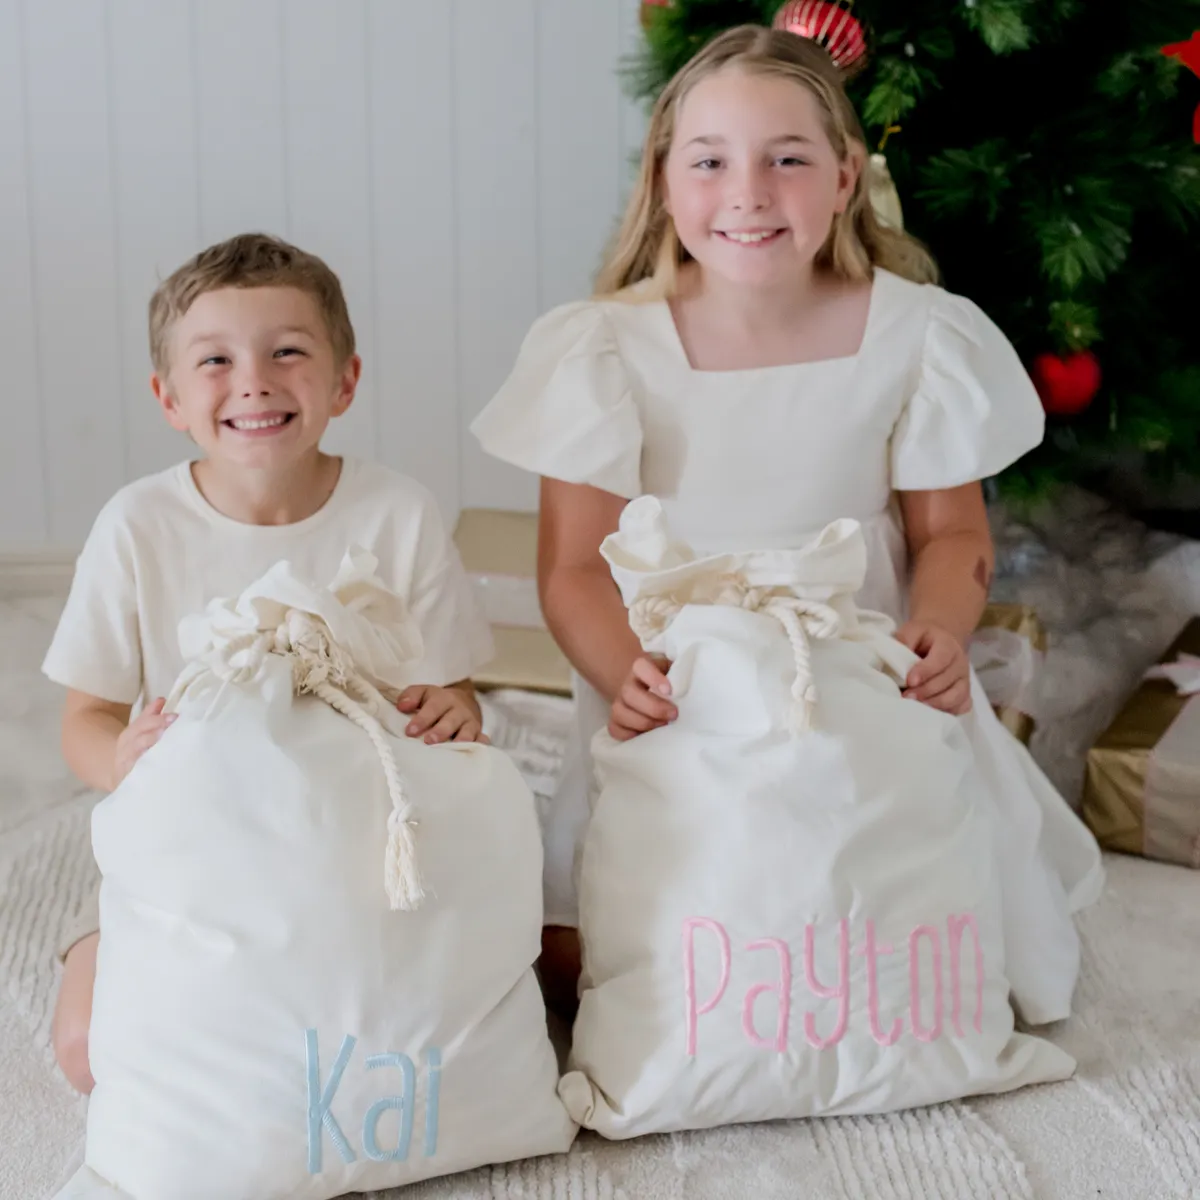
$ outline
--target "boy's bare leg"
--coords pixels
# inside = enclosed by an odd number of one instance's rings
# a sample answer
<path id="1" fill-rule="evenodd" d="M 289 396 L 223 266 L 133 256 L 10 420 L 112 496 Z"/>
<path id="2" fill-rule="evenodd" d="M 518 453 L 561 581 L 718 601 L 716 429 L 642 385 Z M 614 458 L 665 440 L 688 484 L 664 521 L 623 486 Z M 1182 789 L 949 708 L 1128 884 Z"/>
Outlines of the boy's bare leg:
<path id="1" fill-rule="evenodd" d="M 77 941 L 66 954 L 62 981 L 55 1009 L 52 1034 L 55 1056 L 69 1083 L 82 1094 L 90 1094 L 94 1086 L 88 1055 L 88 1044 L 99 937 L 98 931 Z"/>
<path id="2" fill-rule="evenodd" d="M 581 949 L 578 931 L 574 928 L 559 926 L 545 926 L 542 931 L 542 952 L 538 965 L 544 995 L 549 1008 L 567 1020 L 573 1020 L 578 1008 L 578 986 L 581 969 Z"/>

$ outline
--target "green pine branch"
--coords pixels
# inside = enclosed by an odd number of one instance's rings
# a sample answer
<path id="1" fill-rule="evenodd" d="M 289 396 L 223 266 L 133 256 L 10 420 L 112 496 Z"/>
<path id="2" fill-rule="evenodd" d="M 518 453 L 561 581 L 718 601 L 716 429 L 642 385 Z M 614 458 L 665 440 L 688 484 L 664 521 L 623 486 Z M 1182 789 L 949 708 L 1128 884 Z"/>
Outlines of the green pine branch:
<path id="1" fill-rule="evenodd" d="M 924 94 L 938 86 L 936 72 L 906 57 L 888 56 L 876 60 L 874 71 L 874 84 L 865 100 L 861 117 L 867 126 L 885 129 L 897 123 L 916 106 Z"/>
<path id="2" fill-rule="evenodd" d="M 1155 378 L 1153 392 L 1141 390 L 1128 398 L 1122 418 L 1125 433 L 1129 441 L 1140 450 L 1152 454 L 1167 455 L 1178 461 L 1195 459 L 1200 450 L 1200 364 L 1176 368 L 1163 372 Z"/>
<path id="3" fill-rule="evenodd" d="M 1065 215 L 1059 215 L 1052 218 L 1038 221 L 1036 234 L 1041 248 L 1043 273 L 1055 285 L 1067 292 L 1074 291 L 1087 277 L 1101 282 L 1119 262 L 1112 253 L 1111 245 L 1100 239 L 1091 237 L 1077 221 Z"/>
<path id="4" fill-rule="evenodd" d="M 742 24 L 770 24 L 781 0 L 673 0 L 668 6 L 652 6 L 646 11 L 647 31 L 640 51 L 625 61 L 621 69 L 630 93 L 637 99 L 652 100 L 678 70 L 704 45 L 723 30 Z"/>
<path id="5" fill-rule="evenodd" d="M 1028 48 L 1033 40 L 1033 33 L 1027 19 L 1033 6 L 1029 0 L 963 0 L 963 12 L 968 26 L 978 32 L 991 51 L 999 56 Z"/>
<path id="6" fill-rule="evenodd" d="M 1012 176 L 1013 156 L 1006 141 L 996 137 L 969 149 L 949 149 L 931 159 L 919 172 L 923 188 L 916 194 L 928 207 L 931 214 L 937 217 L 961 217 L 974 212 L 989 224 L 993 223 L 1001 211 Z"/>
<path id="7" fill-rule="evenodd" d="M 1052 302 L 1049 307 L 1049 318 L 1048 331 L 1053 342 L 1073 351 L 1084 349 L 1100 338 L 1099 315 L 1095 304 L 1073 299 Z"/>
<path id="8" fill-rule="evenodd" d="M 1130 205 L 1119 198 L 1114 187 L 1101 179 L 1083 178 L 1058 190 L 1056 195 L 1031 203 L 1027 209 L 1027 216 L 1042 251 L 1042 270 L 1051 283 L 1067 293 L 1074 291 L 1087 277 L 1101 284 L 1125 261 L 1131 239 L 1132 211 Z"/>

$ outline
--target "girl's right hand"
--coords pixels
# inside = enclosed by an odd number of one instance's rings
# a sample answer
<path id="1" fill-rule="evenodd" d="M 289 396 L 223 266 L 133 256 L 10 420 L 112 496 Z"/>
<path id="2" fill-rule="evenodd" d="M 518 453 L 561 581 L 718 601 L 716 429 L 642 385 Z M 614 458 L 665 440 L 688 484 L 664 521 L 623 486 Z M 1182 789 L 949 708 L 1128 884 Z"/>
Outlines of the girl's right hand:
<path id="1" fill-rule="evenodd" d="M 176 714 L 164 714 L 165 698 L 160 697 L 147 706 L 118 736 L 115 748 L 113 790 L 124 780 L 140 757 L 163 736 L 166 730 L 176 719 Z"/>
<path id="2" fill-rule="evenodd" d="M 671 664 L 662 656 L 642 656 L 636 659 L 612 706 L 608 728 L 610 734 L 616 741 L 624 741 L 673 721 L 677 715 L 677 708 L 664 698 L 670 695 L 671 686 L 666 674 Z"/>

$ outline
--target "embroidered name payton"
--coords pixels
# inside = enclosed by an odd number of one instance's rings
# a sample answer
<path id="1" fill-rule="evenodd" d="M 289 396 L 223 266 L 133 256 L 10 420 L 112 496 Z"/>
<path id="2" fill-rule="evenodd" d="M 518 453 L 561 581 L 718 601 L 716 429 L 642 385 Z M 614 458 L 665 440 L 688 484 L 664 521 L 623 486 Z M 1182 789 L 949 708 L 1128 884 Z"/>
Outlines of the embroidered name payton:
<path id="1" fill-rule="evenodd" d="M 406 1161 L 412 1136 L 417 1087 L 417 1068 L 409 1056 L 402 1053 L 384 1053 L 367 1057 L 365 1064 L 367 1070 L 393 1069 L 401 1072 L 402 1093 L 384 1096 L 370 1106 L 364 1114 L 361 1137 L 364 1154 L 373 1161 Z M 321 1173 L 323 1132 L 327 1134 L 345 1164 L 355 1161 L 356 1155 L 331 1109 L 345 1071 L 351 1059 L 357 1039 L 349 1034 L 345 1035 L 327 1081 L 321 1085 L 318 1036 L 315 1028 L 304 1031 L 307 1083 L 308 1171 L 313 1175 Z M 423 1154 L 427 1159 L 436 1153 L 438 1132 L 438 1110 L 440 1094 L 441 1050 L 431 1047 L 425 1054 L 425 1105 Z M 382 1149 L 378 1143 L 378 1125 L 381 1115 L 390 1109 L 400 1112 L 400 1128 L 396 1147 Z"/>
<path id="2" fill-rule="evenodd" d="M 803 1021 L 804 1038 L 813 1049 L 824 1050 L 836 1045 L 846 1034 L 850 1015 L 850 954 L 866 959 L 866 1007 L 871 1035 L 880 1046 L 892 1046 L 904 1032 L 904 1018 L 896 1016 L 887 1030 L 882 1027 L 880 1013 L 879 965 L 881 958 L 895 954 L 896 948 L 878 939 L 874 921 L 866 920 L 862 945 L 852 951 L 849 921 L 843 918 L 837 925 L 837 983 L 818 980 L 815 962 L 817 930 L 814 924 L 804 926 L 803 979 L 808 992 L 819 1001 L 837 1001 L 833 1028 L 825 1035 L 818 1033 L 815 1013 L 806 1010 Z M 686 1019 L 685 1050 L 690 1057 L 697 1053 L 699 1018 L 713 1012 L 725 996 L 731 977 L 732 949 L 729 935 L 722 923 L 708 917 L 690 917 L 682 923 L 682 962 Z M 770 937 L 748 942 L 745 951 L 773 951 L 778 963 L 777 981 L 757 983 L 746 991 L 741 1008 L 743 1034 L 753 1046 L 784 1052 L 789 1044 L 793 998 L 792 953 L 786 941 Z M 919 925 L 907 937 L 909 1029 L 917 1040 L 928 1043 L 944 1035 L 944 988 L 942 931 L 935 925 Z M 969 932 L 973 945 L 974 1005 L 973 1028 L 978 1034 L 983 1028 L 984 969 L 982 947 L 975 917 L 970 914 L 951 914 L 946 923 L 953 1036 L 965 1037 L 962 1023 L 963 937 Z M 716 938 L 720 966 L 713 994 L 701 1002 L 697 996 L 696 967 L 696 934 L 701 930 Z M 777 1019 L 773 1036 L 763 1038 L 755 1025 L 755 1004 L 761 996 L 771 991 L 777 996 Z M 921 960 L 929 966 L 922 978 Z"/>

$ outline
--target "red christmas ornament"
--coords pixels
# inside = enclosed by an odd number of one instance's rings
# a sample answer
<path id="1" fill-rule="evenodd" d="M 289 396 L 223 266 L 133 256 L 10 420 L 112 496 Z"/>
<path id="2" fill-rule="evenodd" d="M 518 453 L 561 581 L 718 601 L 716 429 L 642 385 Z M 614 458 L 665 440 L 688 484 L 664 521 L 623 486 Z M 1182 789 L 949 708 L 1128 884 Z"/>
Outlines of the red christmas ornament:
<path id="1" fill-rule="evenodd" d="M 864 65 L 867 46 L 864 26 L 851 12 L 851 0 L 789 0 L 777 12 L 773 21 L 773 27 L 816 41 L 828 51 L 835 64 L 845 72 L 858 65 Z"/>
<path id="2" fill-rule="evenodd" d="M 1171 44 L 1162 48 L 1162 53 L 1167 56 L 1176 58 L 1185 66 L 1200 77 L 1200 31 L 1195 31 L 1189 41 Z M 1195 144 L 1200 144 L 1200 104 L 1195 111 L 1193 119 L 1193 136 Z"/>
<path id="3" fill-rule="evenodd" d="M 672 0 L 642 0 L 639 14 L 641 23 L 644 29 L 648 29 L 653 15 L 651 10 L 658 8 L 665 8 L 671 6 Z"/>
<path id="4" fill-rule="evenodd" d="M 1079 351 L 1063 357 L 1047 353 L 1037 356 L 1032 363 L 1031 376 L 1047 413 L 1056 416 L 1074 416 L 1085 410 L 1094 398 L 1101 384 L 1101 371 L 1097 358 L 1089 351 Z"/>

